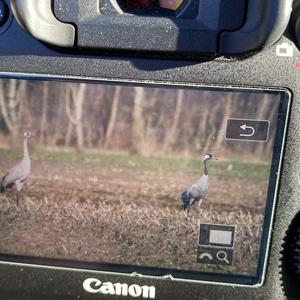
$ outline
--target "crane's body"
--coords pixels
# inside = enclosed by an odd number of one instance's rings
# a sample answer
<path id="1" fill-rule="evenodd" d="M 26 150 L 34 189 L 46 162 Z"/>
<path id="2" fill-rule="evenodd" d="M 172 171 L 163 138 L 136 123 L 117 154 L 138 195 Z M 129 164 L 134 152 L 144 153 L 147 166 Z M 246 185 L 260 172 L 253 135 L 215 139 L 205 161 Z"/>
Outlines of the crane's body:
<path id="1" fill-rule="evenodd" d="M 28 150 L 28 140 L 31 135 L 32 137 L 32 134 L 28 132 L 25 132 L 24 136 L 23 153 L 23 157 L 21 161 L 7 172 L 3 177 L 1 181 L 0 190 L 3 194 L 6 190 L 11 188 L 15 186 L 17 191 L 17 204 L 18 206 L 19 198 L 19 192 L 20 192 L 22 188 L 24 183 L 28 177 L 30 173 L 31 169 L 31 162 Z"/>
<path id="2" fill-rule="evenodd" d="M 185 210 L 189 205 L 192 205 L 205 197 L 207 193 L 208 189 L 208 176 L 206 175 L 202 175 L 199 180 L 190 186 L 181 194 L 182 206 Z"/>
<path id="3" fill-rule="evenodd" d="M 214 157 L 210 154 L 206 154 L 203 159 L 204 167 L 203 175 L 194 183 L 189 186 L 181 195 L 181 205 L 184 210 L 188 209 L 192 205 L 196 202 L 200 202 L 206 195 L 208 190 L 208 168 L 207 164 L 208 160 L 214 159 L 212 158 Z"/>

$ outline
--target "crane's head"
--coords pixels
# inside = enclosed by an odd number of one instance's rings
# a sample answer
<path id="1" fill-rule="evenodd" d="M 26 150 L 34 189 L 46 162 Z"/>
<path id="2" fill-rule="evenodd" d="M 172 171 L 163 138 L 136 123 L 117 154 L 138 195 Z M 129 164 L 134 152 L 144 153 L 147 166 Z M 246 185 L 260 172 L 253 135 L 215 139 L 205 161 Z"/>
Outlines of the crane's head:
<path id="1" fill-rule="evenodd" d="M 217 159 L 217 158 L 210 154 L 206 154 L 203 159 L 203 161 L 209 161 L 207 160 Z"/>
<path id="2" fill-rule="evenodd" d="M 31 132 L 27 131 L 24 133 L 24 139 L 27 139 L 34 136 Z"/>

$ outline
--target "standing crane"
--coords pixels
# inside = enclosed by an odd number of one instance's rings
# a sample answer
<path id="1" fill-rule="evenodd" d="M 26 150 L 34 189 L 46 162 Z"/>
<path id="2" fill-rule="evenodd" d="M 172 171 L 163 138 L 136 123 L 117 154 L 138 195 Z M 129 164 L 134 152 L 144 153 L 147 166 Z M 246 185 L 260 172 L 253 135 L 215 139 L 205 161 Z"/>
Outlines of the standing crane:
<path id="1" fill-rule="evenodd" d="M 188 217 L 190 206 L 192 206 L 195 202 L 199 202 L 199 206 L 200 205 L 208 190 L 208 160 L 217 159 L 210 154 L 206 154 L 203 159 L 204 169 L 203 173 L 199 180 L 194 183 L 187 188 L 181 195 L 181 206 L 185 211 L 187 208 L 187 215 Z"/>
<path id="2" fill-rule="evenodd" d="M 24 151 L 22 160 L 5 174 L 1 181 L 0 188 L 1 193 L 4 193 L 6 190 L 11 188 L 15 186 L 17 191 L 16 198 L 16 202 L 18 207 L 19 201 L 19 194 L 22 188 L 24 183 L 28 177 L 30 173 L 31 169 L 31 161 L 29 156 L 28 147 L 28 139 L 34 135 L 29 132 L 25 132 L 24 135 L 24 140 L 23 145 Z"/>

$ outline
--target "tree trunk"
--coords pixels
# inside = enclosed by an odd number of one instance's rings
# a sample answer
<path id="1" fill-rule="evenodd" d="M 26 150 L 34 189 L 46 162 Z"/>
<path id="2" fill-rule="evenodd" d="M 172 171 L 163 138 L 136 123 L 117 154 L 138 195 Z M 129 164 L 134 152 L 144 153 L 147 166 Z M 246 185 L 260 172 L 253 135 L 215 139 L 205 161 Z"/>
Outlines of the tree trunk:
<path id="1" fill-rule="evenodd" d="M 5 122 L 6 126 L 10 133 L 13 131 L 13 124 L 12 124 L 10 119 L 7 105 L 7 101 L 5 100 L 4 85 L 2 80 L 0 80 L 0 102 L 1 112 Z"/>
<path id="2" fill-rule="evenodd" d="M 143 151 L 144 138 L 143 135 L 144 131 L 143 116 L 143 109 L 144 89 L 141 87 L 135 87 L 134 90 L 135 93 L 133 107 L 132 120 L 133 118 L 132 129 L 132 152 L 141 154 Z"/>
<path id="3" fill-rule="evenodd" d="M 157 126 L 153 126 L 153 120 L 156 112 L 155 108 L 158 98 L 159 89 L 154 89 L 150 98 L 148 101 L 148 102 L 151 107 L 151 112 L 148 117 L 145 125 L 144 132 L 145 140 L 147 144 L 147 145 L 155 143 L 156 146 L 155 135 L 155 127 Z"/>
<path id="4" fill-rule="evenodd" d="M 180 89 L 181 90 L 177 90 L 176 102 L 176 106 L 173 120 L 172 125 L 169 131 L 167 132 L 165 140 L 163 147 L 163 153 L 167 153 L 170 149 L 175 141 L 177 136 L 177 129 L 181 112 L 182 107 L 182 103 L 184 94 L 184 90 Z"/>
<path id="5" fill-rule="evenodd" d="M 62 129 L 63 126 L 62 125 L 64 122 L 65 111 L 64 104 L 65 99 L 64 98 L 66 94 L 66 89 L 65 85 L 60 85 L 59 91 L 58 94 L 58 99 L 57 103 L 58 107 L 57 106 L 55 117 L 53 121 L 52 121 L 54 126 L 53 131 L 53 136 L 51 139 L 51 144 L 57 146 L 64 133 Z"/>
<path id="6" fill-rule="evenodd" d="M 68 118 L 68 122 L 67 129 L 65 137 L 65 146 L 69 147 L 71 142 L 71 137 L 73 130 L 73 126 L 75 122 L 75 120 L 72 114 L 72 110 L 71 95 L 71 84 L 68 84 L 65 89 L 66 89 L 65 94 L 65 106 L 66 114 Z"/>
<path id="7" fill-rule="evenodd" d="M 115 125 L 118 109 L 120 96 L 121 90 L 121 86 L 116 86 L 114 92 L 111 109 L 110 116 L 105 136 L 105 140 L 104 147 L 107 148 L 109 144 Z"/>
<path id="8" fill-rule="evenodd" d="M 26 98 L 26 81 L 19 81 L 18 83 L 16 79 L 10 79 L 8 82 L 8 88 L 7 97 L 5 94 L 3 81 L 1 81 L 0 89 L 2 90 L 0 97 L 0 110 L 7 128 L 9 131 L 11 136 L 12 146 L 16 146 L 18 142 L 20 117 L 22 114 L 20 107 L 21 100 Z"/>
<path id="9" fill-rule="evenodd" d="M 217 128 L 216 123 L 216 119 L 215 117 L 211 118 L 208 117 L 206 127 L 209 127 L 210 129 L 208 133 L 208 130 L 204 131 L 204 134 L 206 142 L 204 143 L 204 147 L 200 147 L 202 148 L 202 153 L 205 154 L 210 150 L 211 150 L 215 149 L 216 135 L 218 131 Z M 211 116 L 215 116 L 216 115 L 219 108 L 218 105 L 215 105 L 209 109 L 206 110 L 209 111 L 209 115 Z"/>
<path id="10" fill-rule="evenodd" d="M 80 150 L 83 148 L 83 124 L 82 119 L 83 107 L 84 97 L 86 89 L 86 85 L 85 83 L 81 83 L 78 88 L 77 90 L 75 104 L 75 110 L 76 122 L 75 127 L 76 125 L 77 145 L 77 149 Z"/>
<path id="11" fill-rule="evenodd" d="M 16 102 L 16 97 L 17 81 L 16 79 L 13 79 L 9 80 L 9 87 L 7 100 L 8 100 L 7 106 L 9 119 L 10 119 L 10 123 L 11 125 L 10 130 L 12 146 L 14 147 L 17 146 L 18 140 L 17 142 L 18 136 L 18 132 L 17 117 L 16 108 L 17 108 L 15 104 Z"/>
<path id="12" fill-rule="evenodd" d="M 215 147 L 219 149 L 222 145 L 224 141 L 225 137 L 225 132 L 226 128 L 227 120 L 230 116 L 232 100 L 228 97 L 227 97 L 223 100 L 224 110 L 223 108 L 222 120 L 218 133 L 215 144 Z"/>
<path id="13" fill-rule="evenodd" d="M 68 128 L 65 140 L 65 144 L 68 145 L 70 144 L 71 136 L 74 127 L 75 128 L 77 147 L 78 150 L 82 150 L 83 146 L 83 126 L 82 122 L 83 106 L 84 97 L 86 89 L 86 84 L 82 83 L 77 86 L 71 85 L 70 83 L 69 87 L 68 92 L 65 99 L 66 109 L 66 113 L 68 117 L 69 121 Z"/>
<path id="14" fill-rule="evenodd" d="M 68 122 L 67 131 L 65 137 L 65 146 L 69 147 L 71 145 L 71 141 L 73 129 L 74 127 L 72 122 L 70 121 Z"/>
<path id="15" fill-rule="evenodd" d="M 43 84 L 43 88 L 42 107 L 42 112 L 40 130 L 40 141 L 39 139 L 40 144 L 44 144 L 45 143 L 45 139 L 47 122 L 47 106 L 48 102 L 49 86 L 49 82 L 45 81 Z"/>

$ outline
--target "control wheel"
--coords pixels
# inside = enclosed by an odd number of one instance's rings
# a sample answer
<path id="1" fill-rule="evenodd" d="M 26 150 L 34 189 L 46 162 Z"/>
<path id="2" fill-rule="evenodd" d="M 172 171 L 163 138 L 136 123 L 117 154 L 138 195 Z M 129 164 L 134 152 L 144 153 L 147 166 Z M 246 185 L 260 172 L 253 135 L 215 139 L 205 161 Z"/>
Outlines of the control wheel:
<path id="1" fill-rule="evenodd" d="M 293 3 L 293 9 L 291 17 L 290 26 L 291 31 L 294 38 L 295 42 L 300 49 L 300 0 L 295 0 Z"/>
<path id="2" fill-rule="evenodd" d="M 292 222 L 289 227 L 284 241 L 282 255 L 282 262 L 281 266 L 282 276 L 282 281 L 284 290 L 286 297 L 290 300 L 299 299 L 300 295 L 300 211 L 296 216 Z"/>

